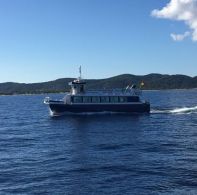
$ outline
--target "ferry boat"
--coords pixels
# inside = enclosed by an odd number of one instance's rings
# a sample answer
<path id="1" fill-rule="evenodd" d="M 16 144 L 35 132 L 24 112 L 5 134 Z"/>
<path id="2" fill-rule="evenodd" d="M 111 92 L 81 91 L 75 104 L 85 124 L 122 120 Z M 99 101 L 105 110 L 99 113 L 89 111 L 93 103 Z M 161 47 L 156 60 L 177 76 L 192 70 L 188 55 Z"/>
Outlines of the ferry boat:
<path id="1" fill-rule="evenodd" d="M 60 100 L 54 100 L 47 97 L 44 99 L 44 103 L 48 105 L 52 116 L 58 116 L 66 114 L 79 113 L 97 113 L 101 112 L 112 113 L 150 113 L 150 103 L 146 101 L 140 99 L 141 90 L 137 89 L 135 85 L 129 86 L 124 90 L 99 91 L 86 91 L 85 88 L 86 83 L 81 77 L 81 67 L 80 69 L 80 76 L 69 84 L 71 88 L 69 93 L 68 93 Z"/>

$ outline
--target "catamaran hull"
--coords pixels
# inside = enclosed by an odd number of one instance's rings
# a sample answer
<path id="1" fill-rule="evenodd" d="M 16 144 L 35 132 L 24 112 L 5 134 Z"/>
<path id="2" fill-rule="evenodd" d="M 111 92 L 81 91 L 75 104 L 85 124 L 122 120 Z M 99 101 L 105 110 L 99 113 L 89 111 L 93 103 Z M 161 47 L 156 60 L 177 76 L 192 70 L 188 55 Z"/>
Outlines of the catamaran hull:
<path id="1" fill-rule="evenodd" d="M 92 113 L 107 112 L 126 113 L 149 113 L 150 111 L 150 104 L 147 102 L 140 102 L 142 103 L 126 104 L 88 104 L 64 104 L 65 103 L 59 104 L 49 103 L 49 107 L 51 111 L 52 115 L 62 115 L 68 113 Z"/>

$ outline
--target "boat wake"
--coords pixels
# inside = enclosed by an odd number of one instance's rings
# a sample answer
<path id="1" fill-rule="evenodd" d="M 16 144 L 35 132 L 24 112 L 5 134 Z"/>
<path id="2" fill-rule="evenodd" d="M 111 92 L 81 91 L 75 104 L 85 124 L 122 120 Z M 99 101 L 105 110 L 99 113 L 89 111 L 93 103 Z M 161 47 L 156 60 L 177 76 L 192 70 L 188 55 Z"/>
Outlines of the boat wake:
<path id="1" fill-rule="evenodd" d="M 161 113 L 166 114 L 186 114 L 197 113 L 197 106 L 193 106 L 195 107 L 184 107 L 180 108 L 168 109 L 152 109 L 150 113 L 155 114 L 163 114 Z"/>

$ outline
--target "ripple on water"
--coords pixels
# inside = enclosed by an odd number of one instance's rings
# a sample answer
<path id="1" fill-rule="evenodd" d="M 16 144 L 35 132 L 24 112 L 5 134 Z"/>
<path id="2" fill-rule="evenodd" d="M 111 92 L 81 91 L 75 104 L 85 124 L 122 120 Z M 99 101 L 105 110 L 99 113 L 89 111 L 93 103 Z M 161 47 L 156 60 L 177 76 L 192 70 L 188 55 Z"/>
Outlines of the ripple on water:
<path id="1" fill-rule="evenodd" d="M 197 90 L 178 91 L 163 91 L 145 92 L 145 97 L 151 100 L 152 110 L 150 115 L 122 115 L 114 114 L 65 116 L 58 118 L 51 118 L 48 114 L 48 109 L 42 104 L 44 95 L 24 96 L 18 96 L 0 97 L 1 112 L 0 113 L 0 194 L 119 194 L 152 194 L 196 194 L 197 163 L 197 135 L 196 130 L 197 124 L 196 101 Z"/>

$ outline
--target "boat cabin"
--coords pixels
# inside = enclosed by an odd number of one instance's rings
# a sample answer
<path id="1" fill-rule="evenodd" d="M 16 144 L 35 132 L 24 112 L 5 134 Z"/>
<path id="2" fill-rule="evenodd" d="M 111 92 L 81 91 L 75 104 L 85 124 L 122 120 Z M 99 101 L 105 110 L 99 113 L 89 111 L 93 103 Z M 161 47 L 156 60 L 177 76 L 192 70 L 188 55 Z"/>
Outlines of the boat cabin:
<path id="1" fill-rule="evenodd" d="M 85 84 L 87 83 L 79 79 L 78 79 L 76 80 L 75 80 L 69 83 L 70 87 L 71 85 L 71 90 L 70 91 L 71 95 L 74 95 L 81 94 L 85 93 Z"/>
<path id="2" fill-rule="evenodd" d="M 85 81 L 81 79 L 81 68 L 80 70 L 80 76 L 75 80 L 69 83 L 70 87 L 71 87 L 70 94 L 67 95 L 65 99 L 65 102 L 73 104 L 73 103 L 80 104 L 78 103 L 91 104 L 96 104 L 101 103 L 99 104 L 106 103 L 112 104 L 117 103 L 123 103 L 140 102 L 140 98 L 139 97 L 136 93 L 136 86 L 134 85 L 133 84 L 129 91 L 134 91 L 131 93 L 129 93 L 127 88 L 125 91 L 125 92 L 115 94 L 111 93 L 112 94 L 106 93 L 90 93 L 85 91 L 85 87 L 86 83 Z"/>

